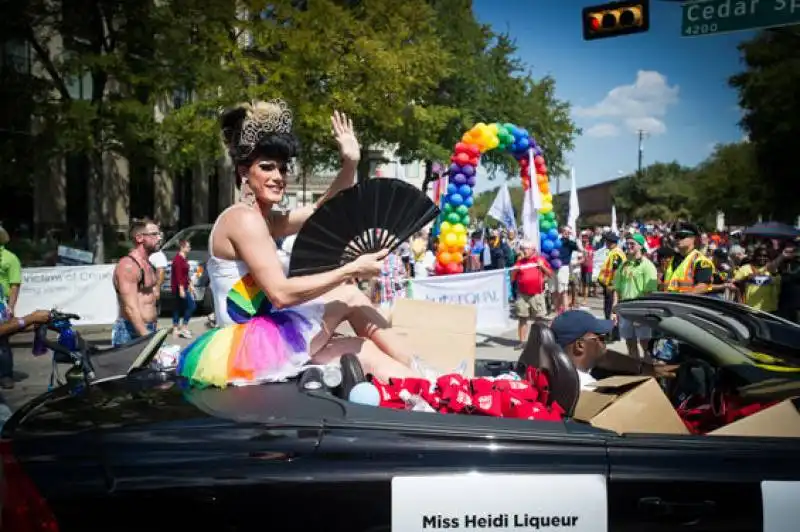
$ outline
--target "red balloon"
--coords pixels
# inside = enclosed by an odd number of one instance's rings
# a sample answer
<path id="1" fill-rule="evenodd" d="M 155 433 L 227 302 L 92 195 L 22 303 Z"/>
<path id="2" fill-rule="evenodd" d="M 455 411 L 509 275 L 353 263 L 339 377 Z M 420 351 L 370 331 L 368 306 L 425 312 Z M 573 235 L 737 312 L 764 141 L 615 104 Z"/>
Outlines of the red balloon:
<path id="1" fill-rule="evenodd" d="M 471 160 L 469 155 L 466 153 L 461 152 L 463 153 L 459 153 L 454 156 L 453 161 L 462 166 L 469 164 Z"/>
<path id="2" fill-rule="evenodd" d="M 462 142 L 458 142 L 455 146 L 454 151 L 457 154 L 461 153 L 465 153 L 469 154 L 471 152 L 468 148 L 468 144 Z"/>
<path id="3" fill-rule="evenodd" d="M 527 168 L 529 165 L 529 158 L 527 157 L 521 157 L 518 161 L 519 165 L 523 168 Z"/>
<path id="4" fill-rule="evenodd" d="M 536 173 L 539 174 L 547 174 L 547 168 L 545 165 L 541 165 L 536 167 Z"/>
<path id="5" fill-rule="evenodd" d="M 438 261 L 435 265 L 435 274 L 438 275 L 443 275 L 446 273 L 445 266 L 439 262 Z"/>
<path id="6" fill-rule="evenodd" d="M 454 263 L 450 263 L 445 266 L 446 272 L 448 274 L 453 274 L 460 273 L 462 269 L 462 264 Z"/>
<path id="7" fill-rule="evenodd" d="M 540 155 L 538 155 L 534 157 L 534 162 L 537 166 L 539 165 L 543 165 L 545 162 L 544 158 Z"/>
<path id="8" fill-rule="evenodd" d="M 467 163 L 474 167 L 477 167 L 479 164 L 479 158 L 478 156 L 474 156 L 468 160 Z"/>
<path id="9" fill-rule="evenodd" d="M 473 144 L 468 144 L 466 147 L 468 151 L 466 152 L 472 157 L 479 157 L 480 155 L 480 149 L 477 145 Z"/>

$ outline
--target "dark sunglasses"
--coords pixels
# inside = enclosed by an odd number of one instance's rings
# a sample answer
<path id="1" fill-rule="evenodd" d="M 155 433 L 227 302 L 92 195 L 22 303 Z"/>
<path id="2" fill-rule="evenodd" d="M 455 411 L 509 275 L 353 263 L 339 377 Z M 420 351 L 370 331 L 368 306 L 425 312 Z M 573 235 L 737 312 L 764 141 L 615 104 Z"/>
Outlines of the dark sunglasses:
<path id="1" fill-rule="evenodd" d="M 694 237 L 697 236 L 692 233 L 686 232 L 678 232 L 674 234 L 677 239 L 682 239 Z"/>

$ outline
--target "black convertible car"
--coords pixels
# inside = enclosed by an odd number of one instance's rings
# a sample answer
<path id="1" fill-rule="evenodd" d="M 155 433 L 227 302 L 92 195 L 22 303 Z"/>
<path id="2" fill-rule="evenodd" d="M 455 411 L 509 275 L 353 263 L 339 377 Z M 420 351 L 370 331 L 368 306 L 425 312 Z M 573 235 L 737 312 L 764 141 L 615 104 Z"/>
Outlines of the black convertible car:
<path id="1" fill-rule="evenodd" d="M 325 391 L 303 391 L 295 382 L 218 390 L 189 390 L 164 372 L 143 367 L 123 377 L 98 382 L 80 391 L 68 385 L 37 398 L 14 414 L 2 430 L 3 531 L 123 531 L 201 529 L 224 531 L 281 530 L 413 531 L 418 530 L 501 530 L 781 532 L 800 528 L 800 438 L 619 434 L 574 421 L 552 422 L 410 412 L 354 404 Z M 651 324 L 662 337 L 676 340 L 681 361 L 701 360 L 740 390 L 751 390 L 767 383 L 787 397 L 800 395 L 800 327 L 737 305 L 701 297 L 659 295 L 621 304 L 617 313 Z M 525 350 L 553 351 L 536 337 Z M 563 364 L 557 353 L 549 364 Z M 499 367 L 479 361 L 478 368 Z"/>

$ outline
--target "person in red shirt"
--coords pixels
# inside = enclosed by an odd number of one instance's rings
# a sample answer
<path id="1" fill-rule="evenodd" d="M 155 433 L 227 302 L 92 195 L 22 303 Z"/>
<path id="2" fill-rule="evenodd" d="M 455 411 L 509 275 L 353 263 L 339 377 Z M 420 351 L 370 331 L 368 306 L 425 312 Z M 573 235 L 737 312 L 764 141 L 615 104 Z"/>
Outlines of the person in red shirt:
<path id="1" fill-rule="evenodd" d="M 175 298 L 176 303 L 173 312 L 173 335 L 188 338 L 192 337 L 188 324 L 196 306 L 194 295 L 194 289 L 190 279 L 190 267 L 187 257 L 191 247 L 188 241 L 182 239 L 179 243 L 179 251 L 172 260 L 171 271 L 171 290 Z M 181 316 L 183 319 L 183 323 L 181 327 Z"/>
<path id="2" fill-rule="evenodd" d="M 516 313 L 518 321 L 519 349 L 525 346 L 528 335 L 528 323 L 530 319 L 543 318 L 547 313 L 544 293 L 546 280 L 553 276 L 553 272 L 544 258 L 536 252 L 531 242 L 525 240 L 521 245 L 521 254 L 511 271 L 512 281 L 517 283 Z"/>

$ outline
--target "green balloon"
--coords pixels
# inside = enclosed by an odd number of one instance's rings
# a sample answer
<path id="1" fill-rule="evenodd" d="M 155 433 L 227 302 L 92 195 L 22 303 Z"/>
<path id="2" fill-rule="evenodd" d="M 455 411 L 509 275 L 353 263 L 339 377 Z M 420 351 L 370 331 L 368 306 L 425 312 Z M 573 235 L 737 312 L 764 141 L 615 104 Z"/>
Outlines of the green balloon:
<path id="1" fill-rule="evenodd" d="M 451 223 L 452 224 L 456 224 L 460 222 L 461 218 L 456 212 L 452 212 L 448 214 L 447 215 L 447 221 Z"/>
<path id="2" fill-rule="evenodd" d="M 540 223 L 540 229 L 543 231 L 548 231 L 552 228 L 552 223 L 548 220 L 542 220 Z"/>
<path id="3" fill-rule="evenodd" d="M 444 209 L 443 209 L 446 214 L 448 214 L 454 210 L 454 206 L 450 203 L 445 203 L 444 205 Z"/>
<path id="4" fill-rule="evenodd" d="M 469 208 L 464 205 L 459 205 L 455 210 L 458 214 L 462 216 L 468 214 Z"/>
<path id="5" fill-rule="evenodd" d="M 463 215 L 460 219 L 460 223 L 464 225 L 466 227 L 468 227 L 470 223 L 470 219 L 469 215 Z"/>
<path id="6" fill-rule="evenodd" d="M 544 215 L 548 220 L 552 222 L 555 221 L 555 214 L 552 210 Z"/>

